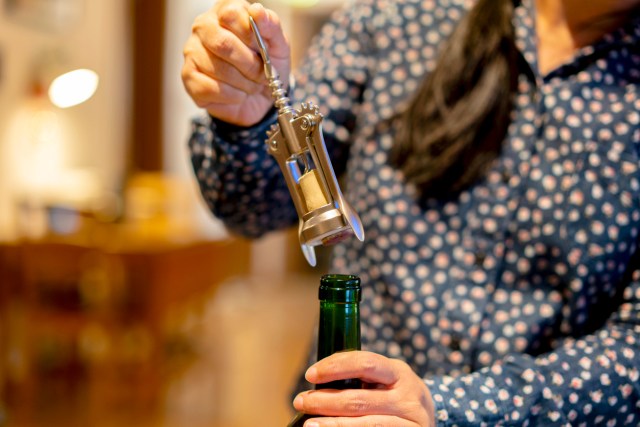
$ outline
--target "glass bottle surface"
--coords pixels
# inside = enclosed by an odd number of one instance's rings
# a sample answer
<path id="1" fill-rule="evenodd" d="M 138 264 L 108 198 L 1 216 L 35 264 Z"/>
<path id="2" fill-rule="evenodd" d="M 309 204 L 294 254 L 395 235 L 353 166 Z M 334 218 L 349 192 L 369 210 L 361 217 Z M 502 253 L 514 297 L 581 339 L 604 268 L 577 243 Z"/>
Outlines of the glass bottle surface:
<path id="1" fill-rule="evenodd" d="M 319 316 L 318 343 L 318 361 L 338 351 L 360 350 L 360 321 L 359 306 L 361 295 L 360 279 L 355 275 L 328 274 L 321 277 L 319 292 L 320 311 Z M 361 388 L 362 384 L 359 379 L 347 379 L 329 383 L 316 385 L 315 389 L 350 389 Z M 302 413 L 298 413 L 287 427 L 302 427 L 306 420 L 317 416 Z"/>

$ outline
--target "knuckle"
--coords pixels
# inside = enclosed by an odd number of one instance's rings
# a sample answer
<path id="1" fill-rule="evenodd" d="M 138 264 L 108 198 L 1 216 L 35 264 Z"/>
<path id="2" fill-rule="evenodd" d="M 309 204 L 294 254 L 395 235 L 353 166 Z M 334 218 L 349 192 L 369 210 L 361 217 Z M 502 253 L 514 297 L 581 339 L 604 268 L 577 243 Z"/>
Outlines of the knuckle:
<path id="1" fill-rule="evenodd" d="M 213 103 L 220 98 L 220 92 L 219 87 L 212 83 L 213 84 L 205 85 L 201 85 L 196 87 L 192 89 L 194 101 L 198 107 L 203 108 L 207 108 Z"/>
<path id="2" fill-rule="evenodd" d="M 181 78 L 184 86 L 188 93 L 192 96 L 197 96 L 197 85 L 195 84 L 195 80 L 193 76 L 193 72 L 185 67 L 181 72 Z"/>
<path id="3" fill-rule="evenodd" d="M 195 93 L 193 94 L 193 98 L 195 105 L 199 108 L 206 108 L 209 106 L 210 102 L 206 101 L 201 93 Z"/>
<path id="4" fill-rule="evenodd" d="M 181 77 L 182 81 L 186 84 L 190 82 L 192 80 L 191 76 L 192 74 L 191 69 L 186 66 L 183 66 L 181 70 Z"/>
<path id="5" fill-rule="evenodd" d="M 210 104 L 210 103 L 201 98 L 198 98 L 194 100 L 194 102 L 198 108 L 207 108 Z"/>
<path id="6" fill-rule="evenodd" d="M 191 38 L 187 41 L 183 47 L 183 58 L 187 58 L 192 57 L 195 55 L 195 50 L 194 45 Z"/>
<path id="7" fill-rule="evenodd" d="M 346 405 L 346 410 L 351 414 L 362 414 L 367 413 L 371 406 L 369 402 L 365 400 L 361 399 L 351 399 Z"/>
<path id="8" fill-rule="evenodd" d="M 192 34 L 198 34 L 203 29 L 210 27 L 211 16 L 208 11 L 204 13 L 200 14 L 194 19 L 191 29 Z"/>
<path id="9" fill-rule="evenodd" d="M 407 363 L 399 359 L 391 359 L 390 358 L 391 362 L 397 370 L 402 371 L 411 370 L 411 369 Z"/>
<path id="10" fill-rule="evenodd" d="M 424 408 L 423 407 L 421 403 L 421 402 L 414 400 L 411 400 L 404 402 L 405 413 L 410 414 L 420 413 Z"/>
<path id="11" fill-rule="evenodd" d="M 365 374 L 372 373 L 376 371 L 378 367 L 378 365 L 374 359 L 363 353 L 360 357 L 360 363 L 359 361 L 360 368 Z"/>
<path id="12" fill-rule="evenodd" d="M 220 10 L 218 14 L 218 19 L 221 25 L 228 28 L 235 24 L 235 23 L 245 10 L 244 4 L 236 2 L 227 2 Z"/>
<path id="13" fill-rule="evenodd" d="M 222 57 L 228 57 L 233 51 L 233 44 L 230 38 L 220 34 L 210 40 L 210 47 L 211 51 Z"/>

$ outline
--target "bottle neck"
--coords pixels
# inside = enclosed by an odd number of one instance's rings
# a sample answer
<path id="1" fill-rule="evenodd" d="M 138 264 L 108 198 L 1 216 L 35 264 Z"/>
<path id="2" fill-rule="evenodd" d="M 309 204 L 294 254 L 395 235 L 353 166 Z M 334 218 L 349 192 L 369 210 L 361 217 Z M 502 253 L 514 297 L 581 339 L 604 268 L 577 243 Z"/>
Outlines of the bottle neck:
<path id="1" fill-rule="evenodd" d="M 318 361 L 336 352 L 355 350 L 360 350 L 361 346 L 359 304 L 357 303 L 349 303 L 321 301 L 320 306 L 318 343 Z M 359 380 L 348 379 L 350 380 L 338 381 L 330 383 L 317 385 L 316 388 L 330 388 L 334 389 L 359 388 Z"/>
<path id="2" fill-rule="evenodd" d="M 359 307 L 357 303 L 340 303 L 321 301 L 320 306 L 319 331 L 318 342 L 318 361 L 336 352 L 343 351 L 360 349 L 360 324 Z"/>

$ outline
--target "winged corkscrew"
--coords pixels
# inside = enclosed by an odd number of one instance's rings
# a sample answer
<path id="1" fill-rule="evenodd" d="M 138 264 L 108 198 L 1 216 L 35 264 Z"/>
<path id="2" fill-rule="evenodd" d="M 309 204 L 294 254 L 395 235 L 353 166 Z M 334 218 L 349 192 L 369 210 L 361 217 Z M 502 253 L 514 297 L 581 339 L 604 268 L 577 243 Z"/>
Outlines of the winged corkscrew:
<path id="1" fill-rule="evenodd" d="M 267 133 L 266 143 L 270 154 L 275 158 L 283 174 L 299 217 L 299 240 L 304 256 L 311 266 L 316 266 L 315 245 L 332 245 L 352 236 L 364 241 L 364 230 L 358 215 L 345 200 L 340 188 L 325 146 L 321 125 L 323 118 L 318 107 L 310 103 L 303 103 L 299 109 L 294 109 L 291 105 L 278 74 L 270 59 L 267 49 L 254 20 L 250 17 L 250 24 L 254 34 L 264 66 L 264 70 L 278 114 L 277 122 Z"/>

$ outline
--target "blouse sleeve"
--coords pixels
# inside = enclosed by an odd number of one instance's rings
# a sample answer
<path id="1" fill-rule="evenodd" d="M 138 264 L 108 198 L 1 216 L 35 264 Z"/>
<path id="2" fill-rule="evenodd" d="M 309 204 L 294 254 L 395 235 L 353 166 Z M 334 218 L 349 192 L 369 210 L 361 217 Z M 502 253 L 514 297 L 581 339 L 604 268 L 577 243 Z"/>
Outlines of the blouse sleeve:
<path id="1" fill-rule="evenodd" d="M 261 123 L 249 128 L 241 128 L 218 121 L 208 116 L 194 119 L 189 145 L 192 165 L 203 196 L 213 214 L 223 222 L 230 232 L 249 237 L 258 237 L 269 231 L 292 226 L 298 218 L 285 182 L 277 163 L 268 153 L 265 142 L 266 132 L 277 119 L 277 113 L 274 109 Z M 350 135 L 355 125 L 355 118 L 367 77 L 369 43 L 359 10 L 362 2 L 355 2 L 352 7 L 343 9 L 335 13 L 313 42 L 303 66 L 297 69 L 292 80 L 291 101 L 295 108 L 302 102 L 312 103 L 318 106 L 324 117 L 323 124 L 324 140 L 337 176 L 344 172 L 348 156 Z"/>
<path id="2" fill-rule="evenodd" d="M 493 365 L 475 373 L 455 378 L 445 376 L 426 380 L 434 398 L 439 426 L 469 426 L 478 424 L 520 426 L 625 425 L 638 425 L 640 421 L 640 272 L 636 261 L 630 274 L 631 280 L 622 293 L 622 302 L 617 310 L 599 330 L 578 339 L 568 339 L 556 350 L 538 357 L 522 354 L 512 355 Z"/>

